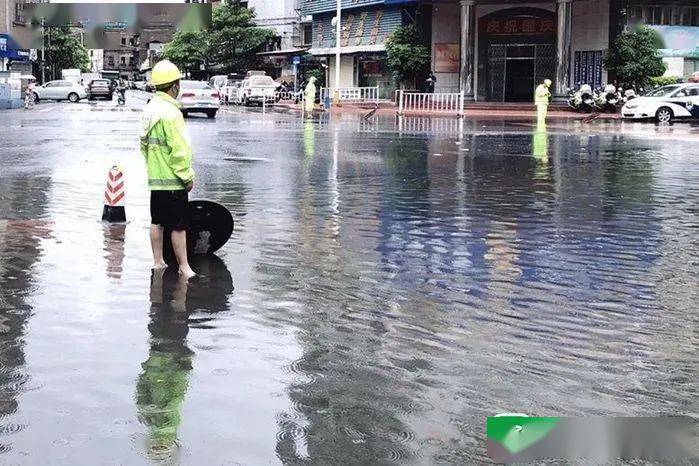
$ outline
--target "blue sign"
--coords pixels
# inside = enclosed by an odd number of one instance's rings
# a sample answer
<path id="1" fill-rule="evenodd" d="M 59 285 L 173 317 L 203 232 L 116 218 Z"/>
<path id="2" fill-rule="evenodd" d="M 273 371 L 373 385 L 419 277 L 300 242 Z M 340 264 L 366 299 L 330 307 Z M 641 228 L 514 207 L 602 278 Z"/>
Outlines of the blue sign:
<path id="1" fill-rule="evenodd" d="M 299 65 L 301 62 L 301 57 L 297 55 L 292 57 L 292 63 L 295 65 Z"/>
<path id="2" fill-rule="evenodd" d="M 0 58 L 7 58 L 12 60 L 23 61 L 29 61 L 29 50 L 20 49 L 17 43 L 7 34 L 0 34 Z"/>

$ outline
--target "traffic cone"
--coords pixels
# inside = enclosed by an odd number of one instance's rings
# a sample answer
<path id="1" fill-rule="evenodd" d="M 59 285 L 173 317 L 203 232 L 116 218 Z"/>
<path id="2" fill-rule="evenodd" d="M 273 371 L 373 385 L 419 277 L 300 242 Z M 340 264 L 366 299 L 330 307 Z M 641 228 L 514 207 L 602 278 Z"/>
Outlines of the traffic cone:
<path id="1" fill-rule="evenodd" d="M 126 222 L 124 202 L 125 195 L 124 180 L 123 172 L 115 165 L 110 170 L 108 174 L 108 180 L 104 195 L 104 207 L 102 217 L 102 221 L 112 223 Z"/>

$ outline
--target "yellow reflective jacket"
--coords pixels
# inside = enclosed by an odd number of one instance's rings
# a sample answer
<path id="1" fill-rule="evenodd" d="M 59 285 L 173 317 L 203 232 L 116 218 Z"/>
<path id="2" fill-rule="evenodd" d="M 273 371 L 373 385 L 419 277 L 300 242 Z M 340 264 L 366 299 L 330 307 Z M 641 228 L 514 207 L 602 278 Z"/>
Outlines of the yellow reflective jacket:
<path id="1" fill-rule="evenodd" d="M 158 91 L 155 96 L 146 106 L 142 115 L 140 140 L 142 153 L 146 161 L 150 190 L 178 190 L 185 189 L 194 179 L 195 174 L 192 168 L 192 151 L 183 116 L 177 101 L 167 94 Z"/>
<path id="2" fill-rule="evenodd" d="M 539 105 L 540 104 L 549 104 L 549 100 L 551 96 L 549 89 L 545 84 L 541 84 L 536 88 L 535 95 L 535 104 Z"/>

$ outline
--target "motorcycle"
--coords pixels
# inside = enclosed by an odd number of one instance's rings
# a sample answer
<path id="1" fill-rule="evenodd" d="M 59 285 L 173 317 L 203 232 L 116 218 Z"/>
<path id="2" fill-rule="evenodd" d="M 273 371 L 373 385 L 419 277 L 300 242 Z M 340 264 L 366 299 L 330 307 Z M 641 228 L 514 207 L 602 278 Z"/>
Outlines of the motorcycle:
<path id="1" fill-rule="evenodd" d="M 594 97 L 595 103 L 595 109 L 600 112 L 609 113 L 614 113 L 619 112 L 623 104 L 621 94 L 617 90 L 615 86 L 611 84 L 607 84 L 602 90 L 597 92 Z"/>
<path id="2" fill-rule="evenodd" d="M 119 106 L 121 106 L 125 105 L 126 101 L 125 96 L 125 91 L 127 91 L 123 88 L 120 88 L 117 90 L 118 94 L 117 101 Z"/>
<path id="3" fill-rule="evenodd" d="M 595 106 L 594 94 L 591 87 L 586 84 L 582 84 L 577 91 L 571 92 L 568 103 L 570 107 L 577 111 L 585 113 L 590 113 L 594 110 Z"/>

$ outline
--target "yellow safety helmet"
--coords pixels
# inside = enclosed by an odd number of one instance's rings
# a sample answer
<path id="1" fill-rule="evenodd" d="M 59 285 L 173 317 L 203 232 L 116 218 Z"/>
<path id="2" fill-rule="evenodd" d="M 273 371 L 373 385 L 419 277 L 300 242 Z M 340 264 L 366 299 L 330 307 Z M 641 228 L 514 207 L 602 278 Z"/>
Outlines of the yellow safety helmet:
<path id="1" fill-rule="evenodd" d="M 151 80 L 154 87 L 171 83 L 181 79 L 181 74 L 177 66 L 168 60 L 162 60 L 153 67 Z"/>
<path id="2" fill-rule="evenodd" d="M 552 85 L 552 81 L 550 79 L 546 79 L 545 78 L 544 83 L 547 87 L 550 87 Z"/>

